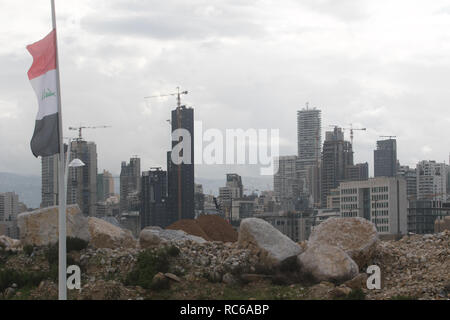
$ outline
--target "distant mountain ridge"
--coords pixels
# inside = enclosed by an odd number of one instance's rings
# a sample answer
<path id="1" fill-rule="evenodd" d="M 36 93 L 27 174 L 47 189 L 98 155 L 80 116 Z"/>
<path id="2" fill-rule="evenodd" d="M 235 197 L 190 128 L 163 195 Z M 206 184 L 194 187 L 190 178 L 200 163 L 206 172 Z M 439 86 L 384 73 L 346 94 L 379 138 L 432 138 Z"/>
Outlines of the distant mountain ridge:
<path id="1" fill-rule="evenodd" d="M 32 175 L 24 175 L 13 173 L 0 172 L 0 193 L 5 192 L 14 192 L 19 195 L 19 201 L 23 202 L 28 208 L 39 208 L 41 200 L 41 177 Z"/>

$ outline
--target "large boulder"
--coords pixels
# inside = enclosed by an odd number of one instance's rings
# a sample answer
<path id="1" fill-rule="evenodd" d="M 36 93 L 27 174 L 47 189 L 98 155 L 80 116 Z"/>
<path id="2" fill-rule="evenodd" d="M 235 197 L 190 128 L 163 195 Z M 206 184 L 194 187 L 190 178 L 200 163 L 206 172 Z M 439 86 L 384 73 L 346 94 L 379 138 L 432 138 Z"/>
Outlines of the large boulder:
<path id="1" fill-rule="evenodd" d="M 132 235 L 131 231 L 125 230 L 110 223 L 102 219 L 97 218 L 93 217 L 88 217 L 88 226 L 91 239 L 89 244 L 97 248 L 112 248 L 110 249 L 119 248 L 136 248 L 136 241 Z"/>
<path id="2" fill-rule="evenodd" d="M 53 206 L 28 212 L 24 212 L 18 215 L 18 224 L 20 232 L 20 239 L 23 245 L 29 245 L 42 246 L 57 242 L 59 233 L 58 230 L 58 206 Z M 69 205 L 66 209 L 66 213 L 67 237 L 76 237 L 88 241 L 90 240 L 90 236 L 88 228 L 88 220 L 81 212 L 78 205 Z"/>
<path id="3" fill-rule="evenodd" d="M 184 242 L 189 240 L 198 243 L 204 243 L 208 241 L 200 237 L 188 234 L 181 230 L 175 230 L 163 229 L 157 226 L 151 226 L 145 228 L 140 232 L 139 239 L 139 244 L 141 248 L 148 248 L 160 245 L 160 244 L 169 243 L 173 242 L 178 243 Z"/>
<path id="4" fill-rule="evenodd" d="M 340 283 L 354 278 L 358 273 L 358 265 L 350 258 L 348 254 L 338 247 L 325 244 L 314 244 L 316 245 L 309 246 L 308 249 L 297 257 L 300 266 L 303 273 L 311 277 L 318 282 L 324 281 L 336 283 Z"/>
<path id="5" fill-rule="evenodd" d="M 255 247 L 260 253 L 260 262 L 267 267 L 276 267 L 280 266 L 282 262 L 289 258 L 294 257 L 302 253 L 301 247 L 266 221 L 258 218 L 246 218 L 241 221 L 238 239 L 238 245 L 243 248 L 250 248 Z"/>
<path id="6" fill-rule="evenodd" d="M 321 223 L 311 234 L 308 241 L 308 246 L 319 245 L 325 244 L 339 247 L 347 253 L 358 265 L 361 268 L 368 264 L 375 254 L 378 237 L 375 225 L 371 222 L 365 219 L 358 217 L 353 217 L 351 218 L 330 218 Z"/>
<path id="7" fill-rule="evenodd" d="M 3 249 L 7 251 L 15 251 L 19 250 L 21 246 L 21 242 L 18 240 L 10 238 L 9 237 L 4 235 L 0 235 L 0 249 Z"/>

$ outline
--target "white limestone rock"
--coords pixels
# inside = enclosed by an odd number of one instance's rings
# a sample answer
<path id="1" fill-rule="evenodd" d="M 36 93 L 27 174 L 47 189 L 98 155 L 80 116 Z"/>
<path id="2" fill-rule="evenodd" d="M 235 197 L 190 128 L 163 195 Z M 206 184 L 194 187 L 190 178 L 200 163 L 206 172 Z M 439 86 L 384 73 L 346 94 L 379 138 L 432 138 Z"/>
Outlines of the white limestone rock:
<path id="1" fill-rule="evenodd" d="M 117 248 L 135 248 L 137 243 L 132 235 L 131 231 L 123 229 L 112 224 L 102 219 L 97 218 L 93 217 L 89 217 L 88 220 L 89 231 L 91 239 L 89 244 L 96 248 L 108 248 L 112 249 Z"/>
<path id="2" fill-rule="evenodd" d="M 160 244 L 173 242 L 177 243 L 184 242 L 189 240 L 199 244 L 207 242 L 206 240 L 198 236 L 190 235 L 185 232 L 181 230 L 177 230 L 163 229 L 157 226 L 150 226 L 141 230 L 139 237 L 139 244 L 141 248 L 148 248 L 160 245 Z"/>
<path id="3" fill-rule="evenodd" d="M 238 245 L 243 248 L 254 247 L 261 252 L 260 257 L 262 263 L 269 267 L 278 267 L 282 262 L 291 257 L 295 257 L 303 252 L 300 246 L 263 219 L 255 218 L 246 218 L 241 221 L 238 240 Z"/>
<path id="4" fill-rule="evenodd" d="M 316 244 L 308 247 L 305 252 L 299 255 L 297 259 L 303 273 L 310 275 L 315 280 L 319 282 L 324 281 L 336 283 L 340 283 L 354 278 L 359 272 L 358 266 L 343 250 L 338 247 L 325 244 Z"/>
<path id="5" fill-rule="evenodd" d="M 23 245 L 29 245 L 42 246 L 57 242 L 59 233 L 58 230 L 58 206 L 53 206 L 28 212 L 24 212 L 18 215 L 18 224 L 20 232 L 20 239 Z M 87 218 L 82 214 L 78 206 L 79 205 L 68 205 L 66 211 L 67 237 L 74 237 L 89 241 L 90 237 Z"/>
<path id="6" fill-rule="evenodd" d="M 339 247 L 349 255 L 358 265 L 361 268 L 368 264 L 375 254 L 378 237 L 375 225 L 371 222 L 361 217 L 353 217 L 349 218 L 330 218 L 321 223 L 311 234 L 308 241 L 308 246 L 319 245 L 325 244 Z"/>

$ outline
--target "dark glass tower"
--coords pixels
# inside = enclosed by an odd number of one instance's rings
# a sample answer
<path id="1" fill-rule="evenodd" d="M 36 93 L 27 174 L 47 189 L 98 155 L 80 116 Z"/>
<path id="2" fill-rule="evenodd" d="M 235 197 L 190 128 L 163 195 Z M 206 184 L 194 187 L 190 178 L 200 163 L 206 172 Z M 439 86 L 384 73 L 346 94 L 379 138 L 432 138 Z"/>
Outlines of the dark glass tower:
<path id="1" fill-rule="evenodd" d="M 330 195 L 330 190 L 339 186 L 339 183 L 346 179 L 346 168 L 353 165 L 353 155 L 352 146 L 350 142 L 344 140 L 344 135 L 341 128 L 335 127 L 333 131 L 326 132 L 326 138 L 323 145 L 322 159 L 321 188 L 321 199 L 322 207 L 326 207 L 327 200 L 327 196 Z"/>
<path id="2" fill-rule="evenodd" d="M 141 180 L 141 208 L 140 212 L 141 228 L 144 228 L 148 226 L 159 226 L 164 228 L 170 224 L 171 222 L 167 214 L 167 172 L 158 168 L 153 170 L 143 172 Z"/>
<path id="3" fill-rule="evenodd" d="M 192 219 L 195 217 L 194 190 L 195 185 L 194 182 L 194 110 L 191 108 L 187 108 L 184 106 L 172 110 L 171 119 L 172 132 L 178 129 L 186 129 L 190 135 L 191 159 L 190 163 L 182 163 L 178 165 L 172 162 L 171 157 L 171 152 L 168 152 L 167 157 L 168 185 L 168 209 L 171 222 L 174 222 L 181 219 Z M 172 150 L 182 139 L 181 137 L 179 141 L 172 141 Z M 180 157 L 184 154 L 180 153 Z"/>
<path id="4" fill-rule="evenodd" d="M 389 139 L 387 140 L 381 140 L 377 141 L 377 148 L 374 152 L 374 176 L 378 177 L 382 176 L 393 177 L 397 175 L 397 160 L 396 139 Z"/>
<path id="5" fill-rule="evenodd" d="M 141 177 L 140 162 L 140 158 L 136 157 L 132 157 L 128 165 L 124 160 L 121 164 L 120 183 L 120 212 L 136 211 L 138 209 L 136 200 L 140 191 Z"/>

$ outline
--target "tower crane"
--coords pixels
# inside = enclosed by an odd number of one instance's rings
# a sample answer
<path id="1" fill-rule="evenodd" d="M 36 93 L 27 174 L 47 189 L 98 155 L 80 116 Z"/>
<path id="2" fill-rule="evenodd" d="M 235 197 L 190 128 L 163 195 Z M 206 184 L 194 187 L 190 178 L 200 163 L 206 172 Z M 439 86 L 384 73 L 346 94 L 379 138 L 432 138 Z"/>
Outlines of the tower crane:
<path id="1" fill-rule="evenodd" d="M 180 93 L 180 89 L 181 88 L 177 87 L 177 91 L 176 93 L 172 93 L 156 95 L 148 96 L 144 97 L 144 99 L 159 98 L 159 97 L 172 96 L 177 96 L 177 108 L 180 108 L 181 106 L 181 95 L 184 94 L 188 94 L 188 91 L 181 91 Z"/>
<path id="2" fill-rule="evenodd" d="M 188 94 L 188 91 L 181 91 L 180 93 L 180 87 L 177 87 L 177 92 L 173 93 L 164 94 L 148 96 L 144 97 L 144 99 L 159 98 L 159 97 L 172 96 L 176 96 L 177 98 L 176 118 L 177 122 L 177 128 L 181 128 L 181 95 L 185 95 Z M 181 199 L 182 195 L 181 186 L 181 164 L 177 165 L 178 185 L 178 220 L 182 220 L 182 204 Z"/>
<path id="3" fill-rule="evenodd" d="M 364 128 L 353 128 L 353 126 L 354 125 L 350 124 L 350 127 L 343 127 L 340 129 L 345 130 L 350 130 L 350 137 L 352 146 L 353 146 L 354 136 L 354 131 L 356 130 L 361 131 L 365 131 L 368 129 Z M 330 127 L 338 127 L 340 126 L 334 125 L 330 125 Z"/>
<path id="4" fill-rule="evenodd" d="M 78 130 L 78 140 L 82 140 L 82 129 L 86 129 L 86 128 L 90 129 L 107 128 L 112 126 L 108 126 L 102 125 L 104 126 L 88 126 L 70 127 L 67 129 L 72 130 Z"/>
<path id="5" fill-rule="evenodd" d="M 366 131 L 366 128 L 353 128 L 353 126 L 351 123 L 349 128 L 342 128 L 345 130 L 350 130 L 350 136 L 352 147 L 353 145 L 354 134 L 353 132 L 354 130 L 365 131 Z"/>

